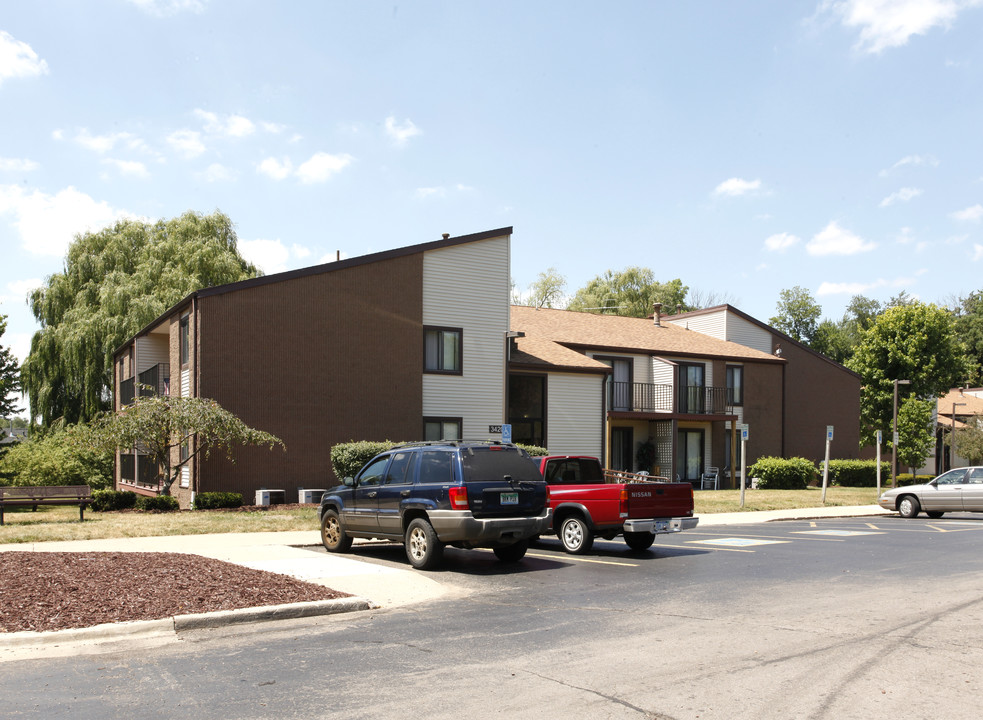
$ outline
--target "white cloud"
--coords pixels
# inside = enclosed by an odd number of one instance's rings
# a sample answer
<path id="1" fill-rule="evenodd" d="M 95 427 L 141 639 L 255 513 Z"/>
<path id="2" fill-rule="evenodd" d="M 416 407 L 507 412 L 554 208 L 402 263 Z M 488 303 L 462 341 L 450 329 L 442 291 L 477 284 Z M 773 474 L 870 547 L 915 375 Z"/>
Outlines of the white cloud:
<path id="1" fill-rule="evenodd" d="M 897 191 L 886 197 L 880 202 L 879 207 L 885 208 L 898 202 L 907 202 L 916 197 L 922 194 L 922 190 L 917 188 L 909 188 L 905 187 Z"/>
<path id="2" fill-rule="evenodd" d="M 70 186 L 52 196 L 36 190 L 32 192 L 26 191 L 17 186 L 0 186 L 0 215 L 13 215 L 13 224 L 21 238 L 22 246 L 33 254 L 62 257 L 76 234 L 88 231 L 97 231 L 130 214 L 113 208 L 105 202 L 99 202 Z"/>
<path id="3" fill-rule="evenodd" d="M 800 242 L 800 238 L 794 235 L 787 233 L 779 233 L 769 236 L 765 241 L 765 248 L 770 251 L 775 251 L 782 252 L 795 245 Z"/>
<path id="4" fill-rule="evenodd" d="M 293 169 L 291 161 L 285 157 L 281 160 L 271 157 L 263 160 L 257 167 L 258 172 L 271 178 L 278 181 L 286 179 L 291 173 Z"/>
<path id="5" fill-rule="evenodd" d="M 978 244 L 974 244 L 973 248 L 972 259 L 974 262 L 978 261 L 983 258 L 983 245 Z"/>
<path id="6" fill-rule="evenodd" d="M 924 166 L 938 167 L 939 163 L 938 159 L 931 155 L 910 155 L 902 158 L 889 168 L 879 172 L 880 177 L 886 177 L 894 171 L 909 166 L 915 167 Z"/>
<path id="7" fill-rule="evenodd" d="M 427 188 L 418 188 L 415 194 L 418 199 L 438 198 L 442 198 L 446 197 L 446 189 L 442 187 L 429 187 Z"/>
<path id="8" fill-rule="evenodd" d="M 17 40 L 7 32 L 0 31 L 0 86 L 6 79 L 32 77 L 48 74 L 49 69 L 46 61 L 39 58 L 38 54 L 26 43 Z"/>
<path id="9" fill-rule="evenodd" d="M 817 296 L 842 295 L 861 295 L 875 288 L 883 287 L 885 283 L 882 279 L 871 283 L 847 282 L 822 282 L 817 291 Z"/>
<path id="10" fill-rule="evenodd" d="M 269 122 L 261 122 L 260 124 L 263 130 L 272 134 L 280 134 L 286 129 L 285 125 Z"/>
<path id="11" fill-rule="evenodd" d="M 21 280 L 9 282 L 6 287 L 8 291 L 18 298 L 22 298 L 26 297 L 28 293 L 37 288 L 42 287 L 44 283 L 42 279 L 36 278 Z"/>
<path id="12" fill-rule="evenodd" d="M 26 159 L 10 158 L 4 158 L 0 157 L 0 171 L 15 172 L 28 172 L 36 170 L 40 167 L 38 163 L 34 161 Z"/>
<path id="13" fill-rule="evenodd" d="M 830 11 L 839 16 L 843 25 L 849 28 L 859 29 L 860 33 L 856 46 L 859 50 L 869 53 L 879 53 L 888 48 L 904 46 L 913 35 L 922 35 L 937 27 L 949 28 L 959 13 L 969 7 L 980 4 L 980 0 L 824 0 L 819 9 Z"/>
<path id="14" fill-rule="evenodd" d="M 298 167 L 296 174 L 302 183 L 309 184 L 327 181 L 331 177 L 350 165 L 354 158 L 348 154 L 334 155 L 322 152 L 318 152 L 307 161 Z"/>
<path id="15" fill-rule="evenodd" d="M 244 258 L 256 265 L 266 273 L 270 274 L 280 272 L 297 267 L 302 264 L 295 261 L 304 259 L 311 254 L 310 249 L 293 243 L 289 248 L 280 240 L 257 239 L 250 241 L 240 241 L 237 247 Z"/>
<path id="16" fill-rule="evenodd" d="M 751 181 L 740 178 L 731 178 L 717 185 L 713 192 L 714 195 L 724 195 L 734 197 L 741 196 L 758 191 L 761 186 L 761 181 L 756 179 Z"/>
<path id="17" fill-rule="evenodd" d="M 137 161 L 127 161 L 116 159 L 107 159 L 102 160 L 102 163 L 116 168 L 121 175 L 142 178 L 149 178 L 150 176 L 144 163 Z"/>
<path id="18" fill-rule="evenodd" d="M 230 115 L 223 117 L 211 112 L 197 109 L 193 112 L 204 122 L 204 127 L 206 132 L 226 137 L 238 138 L 245 137 L 253 133 L 256 128 L 255 124 L 247 118 L 239 115 Z"/>
<path id="19" fill-rule="evenodd" d="M 403 145 L 412 137 L 422 134 L 422 132 L 411 120 L 406 119 L 402 125 L 398 124 L 394 116 L 389 116 L 385 122 L 385 127 L 387 135 L 398 145 Z"/>
<path id="20" fill-rule="evenodd" d="M 164 17 L 171 16 L 186 11 L 197 13 L 203 12 L 208 0 L 128 0 L 132 3 L 148 14 L 157 17 Z"/>
<path id="21" fill-rule="evenodd" d="M 118 142 L 132 139 L 131 135 L 127 133 L 117 133 L 105 135 L 92 135 L 87 129 L 83 128 L 75 135 L 75 142 L 85 148 L 100 153 L 110 152 Z"/>
<path id="22" fill-rule="evenodd" d="M 877 245 L 872 242 L 866 241 L 851 232 L 840 227 L 835 221 L 831 221 L 827 226 L 807 243 L 806 249 L 809 254 L 815 256 L 838 255 L 852 255 L 873 250 Z"/>
<path id="23" fill-rule="evenodd" d="M 977 204 L 963 210 L 951 213 L 950 217 L 960 221 L 979 222 L 983 217 L 983 205 Z"/>
<path id="24" fill-rule="evenodd" d="M 181 130 L 171 133 L 167 138 L 167 142 L 173 149 L 187 158 L 193 158 L 204 153 L 206 149 L 204 144 L 202 143 L 200 133 L 190 130 Z"/>
<path id="25" fill-rule="evenodd" d="M 15 332 L 9 332 L 4 335 L 5 344 L 9 343 L 9 348 L 17 359 L 18 364 L 22 366 L 30 352 L 33 333 Z"/>
<path id="26" fill-rule="evenodd" d="M 236 175 L 233 171 L 218 163 L 213 163 L 206 168 L 206 170 L 198 175 L 203 180 L 210 183 L 231 181 L 236 179 Z"/>

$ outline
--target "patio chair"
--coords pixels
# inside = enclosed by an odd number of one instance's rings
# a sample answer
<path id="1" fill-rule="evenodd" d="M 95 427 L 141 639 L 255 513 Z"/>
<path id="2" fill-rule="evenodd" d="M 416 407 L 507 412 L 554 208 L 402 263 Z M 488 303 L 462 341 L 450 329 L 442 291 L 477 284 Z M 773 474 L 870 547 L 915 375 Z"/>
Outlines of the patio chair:
<path id="1" fill-rule="evenodd" d="M 719 468 L 715 467 L 708 467 L 701 477 L 701 489 L 719 489 Z"/>

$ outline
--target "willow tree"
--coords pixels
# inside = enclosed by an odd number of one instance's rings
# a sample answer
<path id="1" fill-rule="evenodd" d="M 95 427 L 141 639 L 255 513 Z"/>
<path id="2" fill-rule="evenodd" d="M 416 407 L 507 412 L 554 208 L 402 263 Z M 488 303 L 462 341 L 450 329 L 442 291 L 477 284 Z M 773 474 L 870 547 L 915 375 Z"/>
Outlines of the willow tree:
<path id="1" fill-rule="evenodd" d="M 150 224 L 126 219 L 100 231 L 77 235 L 69 248 L 62 271 L 47 278 L 44 286 L 32 292 L 28 302 L 41 328 L 32 339 L 31 350 L 21 369 L 21 382 L 30 399 L 30 413 L 45 426 L 62 417 L 67 423 L 85 422 L 110 406 L 113 350 L 192 291 L 255 277 L 259 271 L 239 255 L 233 222 L 219 211 L 210 215 L 189 212 L 173 219 Z"/>
<path id="2" fill-rule="evenodd" d="M 679 278 L 664 283 L 656 281 L 652 269 L 632 266 L 618 272 L 609 270 L 594 278 L 576 292 L 566 309 L 635 317 L 647 317 L 653 313 L 653 303 L 660 302 L 664 305 L 663 313 L 674 314 L 678 305 L 684 310 L 688 309 L 685 300 L 688 289 Z"/>
<path id="3" fill-rule="evenodd" d="M 16 359 L 10 350 L 0 345 L 0 417 L 9 417 L 18 411 L 13 394 L 20 389 L 20 383 Z M 0 315 L 0 339 L 6 331 L 6 315 Z"/>

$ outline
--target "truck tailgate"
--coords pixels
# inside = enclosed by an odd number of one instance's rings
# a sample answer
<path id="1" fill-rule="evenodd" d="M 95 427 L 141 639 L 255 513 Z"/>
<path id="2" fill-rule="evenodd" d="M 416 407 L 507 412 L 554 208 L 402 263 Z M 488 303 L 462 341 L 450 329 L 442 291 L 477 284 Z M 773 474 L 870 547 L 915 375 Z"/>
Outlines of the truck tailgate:
<path id="1" fill-rule="evenodd" d="M 694 506 L 692 485 L 688 483 L 632 483 L 624 486 L 628 493 L 628 518 L 679 517 L 692 516 Z"/>

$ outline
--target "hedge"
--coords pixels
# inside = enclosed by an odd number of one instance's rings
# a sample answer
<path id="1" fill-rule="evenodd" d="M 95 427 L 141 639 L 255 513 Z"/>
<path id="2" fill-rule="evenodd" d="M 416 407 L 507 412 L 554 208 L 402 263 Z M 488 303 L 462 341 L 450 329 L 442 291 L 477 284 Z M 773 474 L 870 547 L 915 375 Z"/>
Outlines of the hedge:
<path id="1" fill-rule="evenodd" d="M 897 487 L 919 484 L 926 484 L 936 477 L 935 475 L 916 475 L 914 476 L 910 473 L 905 473 L 896 475 Z M 890 476 L 888 473 L 887 480 L 888 485 L 890 482 Z M 884 479 L 882 476 L 882 487 L 884 484 Z"/>
<path id="2" fill-rule="evenodd" d="M 97 490 L 92 493 L 92 504 L 91 506 L 94 511 L 103 512 L 134 508 L 136 504 L 137 498 L 136 494 L 131 491 L 120 491 L 109 489 Z"/>
<path id="3" fill-rule="evenodd" d="M 193 508 L 198 510 L 213 509 L 240 508 L 243 504 L 243 498 L 240 493 L 230 492 L 203 492 L 195 495 Z"/>
<path id="4" fill-rule="evenodd" d="M 175 497 L 168 495 L 159 495 L 157 496 L 142 496 L 137 499 L 136 504 L 136 509 L 150 512 L 170 512 L 180 510 L 178 501 Z"/>
<path id="5" fill-rule="evenodd" d="M 876 469 L 878 463 L 874 460 L 831 460 L 829 464 L 829 484 L 847 487 L 876 487 L 877 474 Z M 885 461 L 881 461 L 881 481 L 883 486 L 885 478 L 890 479 L 890 464 Z M 820 463 L 820 469 L 819 473 L 821 478 L 823 463 Z"/>
<path id="6" fill-rule="evenodd" d="M 362 467 L 378 454 L 397 446 L 410 443 L 387 441 L 354 441 L 335 445 L 331 448 L 330 457 L 333 471 L 338 479 L 355 476 Z M 518 444 L 515 445 L 533 457 L 549 455 L 549 451 L 542 447 Z"/>
<path id="7" fill-rule="evenodd" d="M 804 489 L 817 478 L 817 471 L 815 465 L 811 461 L 804 458 L 795 458 L 761 457 L 748 470 L 748 477 L 759 479 L 758 488 L 763 489 Z"/>

